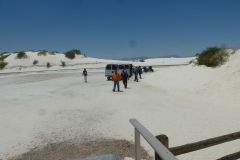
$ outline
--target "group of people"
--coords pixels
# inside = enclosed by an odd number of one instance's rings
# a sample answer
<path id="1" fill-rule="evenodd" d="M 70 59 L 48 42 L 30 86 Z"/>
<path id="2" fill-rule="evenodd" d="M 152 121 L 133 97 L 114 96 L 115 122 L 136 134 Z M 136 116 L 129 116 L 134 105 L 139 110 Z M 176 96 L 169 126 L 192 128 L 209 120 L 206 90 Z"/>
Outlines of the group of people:
<path id="1" fill-rule="evenodd" d="M 119 83 L 122 79 L 124 87 L 127 88 L 127 82 L 129 78 L 129 76 L 126 70 L 124 69 L 120 75 L 116 69 L 112 74 L 113 86 L 113 90 L 111 91 L 115 92 L 117 86 L 117 90 L 120 91 L 120 87 Z"/>
<path id="2" fill-rule="evenodd" d="M 111 91 L 115 92 L 116 91 L 116 87 L 117 87 L 117 91 L 120 91 L 120 87 L 119 82 L 122 80 L 124 87 L 125 88 L 127 88 L 127 82 L 130 76 L 130 74 L 129 76 L 127 72 L 124 68 L 124 71 L 123 69 L 120 75 L 116 69 L 112 74 L 113 86 L 113 90 Z M 140 65 L 139 67 L 135 67 L 133 70 L 133 72 L 135 76 L 135 77 L 134 81 L 138 82 L 138 75 L 141 80 L 142 78 L 142 76 L 141 76 L 143 72 L 142 73 L 142 69 Z"/>
<path id="3" fill-rule="evenodd" d="M 112 74 L 113 86 L 113 90 L 111 91 L 115 92 L 116 91 L 116 87 L 117 87 L 117 91 L 120 91 L 120 86 L 119 82 L 122 80 L 124 87 L 125 88 L 127 88 L 127 83 L 130 76 L 127 72 L 128 71 L 124 69 L 123 71 L 122 69 L 121 75 L 116 69 Z M 134 80 L 134 81 L 138 82 L 138 75 L 141 80 L 142 78 L 141 74 L 142 76 L 143 71 L 141 66 L 140 66 L 133 68 Z M 85 67 L 82 73 L 82 75 L 84 76 L 84 80 L 86 84 L 87 82 L 87 78 L 88 74 L 86 69 Z"/>

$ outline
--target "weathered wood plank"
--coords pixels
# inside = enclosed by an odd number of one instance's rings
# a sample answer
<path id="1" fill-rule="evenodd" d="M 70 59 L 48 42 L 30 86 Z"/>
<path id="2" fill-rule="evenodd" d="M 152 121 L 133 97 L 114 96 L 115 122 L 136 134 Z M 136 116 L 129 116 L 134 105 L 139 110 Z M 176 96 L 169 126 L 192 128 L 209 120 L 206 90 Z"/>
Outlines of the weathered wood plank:
<path id="1" fill-rule="evenodd" d="M 220 158 L 216 160 L 236 160 L 240 158 L 240 151 L 232 154 L 230 154 L 228 155 Z"/>
<path id="2" fill-rule="evenodd" d="M 240 132 L 236 132 L 234 133 L 233 133 L 209 139 L 193 143 L 183 145 L 175 147 L 170 148 L 169 150 L 175 155 L 179 155 L 195 151 L 199 150 L 216 145 L 231 141 L 235 140 L 240 138 Z"/>

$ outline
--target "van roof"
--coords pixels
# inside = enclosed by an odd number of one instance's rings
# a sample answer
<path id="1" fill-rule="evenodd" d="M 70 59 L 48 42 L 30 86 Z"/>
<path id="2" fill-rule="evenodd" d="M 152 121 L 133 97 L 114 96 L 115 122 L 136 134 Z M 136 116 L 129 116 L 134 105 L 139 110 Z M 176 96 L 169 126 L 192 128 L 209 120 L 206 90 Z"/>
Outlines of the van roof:
<path id="1" fill-rule="evenodd" d="M 116 64 L 106 64 L 109 65 L 132 65 L 132 64 L 120 63 Z"/>

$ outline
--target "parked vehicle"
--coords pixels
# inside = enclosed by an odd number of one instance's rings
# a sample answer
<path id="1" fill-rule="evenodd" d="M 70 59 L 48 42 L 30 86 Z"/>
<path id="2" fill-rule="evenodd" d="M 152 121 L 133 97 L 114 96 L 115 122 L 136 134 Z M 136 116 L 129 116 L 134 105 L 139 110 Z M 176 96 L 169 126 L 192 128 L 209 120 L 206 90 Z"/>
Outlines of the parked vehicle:
<path id="1" fill-rule="evenodd" d="M 122 70 L 125 69 L 126 69 L 127 72 L 130 77 L 132 76 L 133 65 L 131 64 L 107 64 L 105 68 L 105 76 L 106 76 L 108 80 L 112 79 L 112 75 L 113 71 L 117 70 L 121 75 Z"/>

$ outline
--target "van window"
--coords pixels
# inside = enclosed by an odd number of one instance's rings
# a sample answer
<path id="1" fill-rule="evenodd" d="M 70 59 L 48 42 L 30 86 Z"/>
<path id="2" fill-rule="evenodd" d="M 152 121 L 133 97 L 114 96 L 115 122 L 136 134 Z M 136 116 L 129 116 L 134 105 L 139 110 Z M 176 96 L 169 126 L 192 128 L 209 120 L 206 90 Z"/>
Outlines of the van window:
<path id="1" fill-rule="evenodd" d="M 129 69 L 129 65 L 125 65 L 125 69 Z"/>
<path id="2" fill-rule="evenodd" d="M 124 65 L 119 65 L 119 69 L 124 69 Z"/>
<path id="3" fill-rule="evenodd" d="M 112 65 L 112 70 L 117 70 L 117 65 Z"/>
<path id="4" fill-rule="evenodd" d="M 107 65 L 106 68 L 107 70 L 111 70 L 111 65 Z"/>

